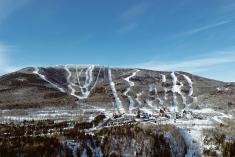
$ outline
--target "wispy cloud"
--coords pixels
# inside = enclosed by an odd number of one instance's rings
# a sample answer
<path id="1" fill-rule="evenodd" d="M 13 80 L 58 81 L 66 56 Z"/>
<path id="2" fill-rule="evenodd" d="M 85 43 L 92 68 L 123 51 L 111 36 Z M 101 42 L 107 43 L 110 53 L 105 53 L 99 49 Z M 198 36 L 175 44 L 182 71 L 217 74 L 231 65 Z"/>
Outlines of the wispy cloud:
<path id="1" fill-rule="evenodd" d="M 231 2 L 233 3 L 229 3 L 224 6 L 223 5 L 220 9 L 221 12 L 226 13 L 231 12 L 229 11 L 234 11 L 235 7 L 235 2 Z"/>
<path id="2" fill-rule="evenodd" d="M 12 0 L 0 0 L 0 24 L 1 24 L 10 17 L 10 16 L 18 11 L 23 8 L 31 2 L 33 0 L 18 0 L 20 1 Z M 9 55 L 13 49 L 13 46 L 8 45 L 1 42 L 0 43 L 0 75 L 10 72 L 12 72 L 19 69 L 20 67 L 11 66 L 10 63 Z"/>
<path id="3" fill-rule="evenodd" d="M 31 0 L 21 0 L 15 1 L 17 0 L 0 0 L 0 24 L 11 15 L 18 10 L 19 10 L 28 4 Z"/>
<path id="4" fill-rule="evenodd" d="M 122 20 L 125 20 L 130 21 L 128 20 L 133 20 L 140 17 L 141 16 L 145 14 L 149 6 L 148 7 L 147 3 L 138 3 L 140 4 L 136 4 L 131 7 L 127 10 L 123 12 L 120 16 L 121 21 Z"/>
<path id="5" fill-rule="evenodd" d="M 208 31 L 207 30 L 215 28 L 229 23 L 233 21 L 230 20 L 225 20 L 227 21 L 220 21 L 216 23 L 206 25 L 196 28 L 193 29 L 188 31 L 183 32 L 173 35 L 174 38 L 179 37 L 188 36 L 193 35 L 204 31 Z"/>
<path id="6" fill-rule="evenodd" d="M 140 18 L 145 15 L 148 9 L 149 9 L 149 5 L 146 3 L 139 3 L 132 6 L 123 12 L 122 12 L 118 18 L 119 22 L 121 23 L 121 27 L 118 30 L 119 33 L 125 33 L 129 32 L 133 30 L 137 27 L 138 27 Z"/>
<path id="7" fill-rule="evenodd" d="M 120 33 L 124 33 L 129 32 L 136 28 L 138 25 L 136 22 L 132 22 L 128 23 L 124 25 L 120 28 L 119 28 L 118 32 Z"/>
<path id="8" fill-rule="evenodd" d="M 9 55 L 11 52 L 13 48 L 13 46 L 5 45 L 7 44 L 0 43 L 0 75 L 11 72 L 15 71 L 21 68 L 19 67 L 11 66 L 10 64 L 10 60 Z"/>
<path id="9" fill-rule="evenodd" d="M 0 43 L 0 67 L 1 67 L 7 64 L 8 61 L 6 53 L 7 54 L 9 52 L 9 48 L 5 45 Z"/>
<path id="10" fill-rule="evenodd" d="M 187 60 L 175 61 L 165 61 L 165 62 L 157 60 L 153 60 L 145 63 L 135 64 L 137 65 L 131 65 L 131 67 L 135 67 L 140 68 L 155 70 L 164 71 L 184 71 L 192 73 L 199 73 L 207 70 L 214 66 L 219 65 L 227 64 L 231 63 L 235 63 L 235 51 L 228 52 L 218 53 L 208 56 L 200 56 L 202 57 Z"/>

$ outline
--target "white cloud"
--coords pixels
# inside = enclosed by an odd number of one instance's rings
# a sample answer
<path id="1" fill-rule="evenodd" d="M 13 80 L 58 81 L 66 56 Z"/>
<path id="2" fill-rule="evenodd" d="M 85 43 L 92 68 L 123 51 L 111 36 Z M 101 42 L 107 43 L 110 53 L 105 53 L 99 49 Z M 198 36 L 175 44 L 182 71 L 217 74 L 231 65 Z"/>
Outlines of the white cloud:
<path id="1" fill-rule="evenodd" d="M 174 38 L 178 37 L 187 36 L 193 35 L 204 31 L 218 27 L 229 23 L 233 21 L 229 20 L 226 20 L 228 21 L 222 21 L 215 23 L 207 25 L 192 29 L 192 30 L 187 31 L 179 33 L 175 35 L 173 35 Z"/>
<path id="2" fill-rule="evenodd" d="M 137 64 L 135 65 L 131 65 L 131 67 L 134 67 L 148 69 L 162 71 L 184 71 L 192 73 L 198 73 L 209 70 L 212 67 L 218 65 L 222 65 L 231 63 L 235 63 L 235 51 L 230 51 L 232 52 L 226 52 L 214 53 L 214 55 L 206 56 L 201 56 L 200 58 L 196 58 L 187 60 L 171 61 L 173 62 L 168 61 L 162 62 L 164 61 L 154 60 L 144 63 Z"/>

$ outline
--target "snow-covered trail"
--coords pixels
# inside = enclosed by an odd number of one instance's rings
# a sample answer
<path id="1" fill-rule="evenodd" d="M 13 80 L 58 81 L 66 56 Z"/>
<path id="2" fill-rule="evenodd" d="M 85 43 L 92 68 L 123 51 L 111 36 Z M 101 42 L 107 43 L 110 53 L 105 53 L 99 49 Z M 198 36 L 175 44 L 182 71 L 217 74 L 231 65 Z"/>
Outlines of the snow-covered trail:
<path id="1" fill-rule="evenodd" d="M 64 68 L 67 72 L 68 74 L 67 78 L 68 88 L 71 90 L 70 95 L 77 97 L 79 99 L 85 99 L 89 97 L 91 91 L 94 87 L 95 86 L 100 73 L 100 71 L 93 86 L 91 88 L 91 85 L 93 81 L 93 71 L 95 67 L 95 65 L 92 65 L 88 66 L 85 72 L 85 80 L 83 85 L 81 85 L 80 78 L 80 76 L 84 70 L 85 69 L 81 69 L 79 73 L 78 70 L 77 66 L 75 66 L 75 67 L 77 82 L 78 85 L 75 84 L 74 80 L 71 80 L 72 76 L 72 74 L 69 68 L 69 65 L 65 65 Z M 81 92 L 81 96 L 76 94 L 76 89 L 73 87 L 77 87 L 79 88 Z M 90 91 L 89 89 L 90 86 Z"/>
<path id="2" fill-rule="evenodd" d="M 33 73 L 37 75 L 42 79 L 50 84 L 55 88 L 59 90 L 61 92 L 65 93 L 65 90 L 57 85 L 53 83 L 46 78 L 47 77 L 39 73 L 39 68 L 37 67 L 35 67 Z"/>
<path id="3" fill-rule="evenodd" d="M 94 69 L 94 67 L 96 66 L 93 65 L 89 66 L 85 72 L 85 82 L 83 86 L 80 86 L 81 90 L 82 96 L 80 96 L 80 99 L 84 99 L 88 98 L 89 94 L 90 94 L 90 90 L 88 89 L 91 84 L 93 80 L 92 73 Z"/>
<path id="4" fill-rule="evenodd" d="M 185 106 L 186 109 L 187 107 L 187 99 L 186 98 L 181 91 L 182 86 L 183 88 L 183 84 L 184 83 L 180 82 L 179 91 L 180 96 L 181 95 L 183 102 L 183 103 Z"/>
<path id="5" fill-rule="evenodd" d="M 112 79 L 112 75 L 111 68 L 108 68 L 108 77 L 111 88 L 112 89 L 112 93 L 115 99 L 115 106 L 118 113 L 124 113 L 124 109 L 121 101 L 117 93 L 116 89 L 115 84 Z"/>
<path id="6" fill-rule="evenodd" d="M 156 94 L 157 98 L 157 100 L 158 100 L 160 105 L 163 106 L 164 102 L 164 100 L 163 100 L 159 97 L 158 92 L 156 85 L 155 84 L 154 90 Z"/>
<path id="7" fill-rule="evenodd" d="M 154 100 L 158 100 L 160 105 L 162 106 L 164 102 L 159 96 L 158 93 L 157 89 L 156 84 L 153 84 L 149 85 L 149 93 L 153 92 L 154 90 Z M 148 106 L 154 110 L 158 110 L 159 108 L 158 104 L 157 106 L 156 104 L 153 100 L 147 99 L 146 102 Z"/>
<path id="8" fill-rule="evenodd" d="M 92 91 L 95 87 L 97 83 L 100 76 L 101 71 L 103 67 L 100 67 L 99 71 L 97 75 L 96 80 L 93 86 L 92 86 L 90 91 Z"/>
<path id="9" fill-rule="evenodd" d="M 178 105 L 177 98 L 176 92 L 177 93 L 181 96 L 184 106 L 185 109 L 188 110 L 187 99 L 184 94 L 183 94 L 181 90 L 183 86 L 183 83 L 181 81 L 180 82 L 173 71 L 171 74 L 173 84 L 172 88 L 173 96 L 173 101 L 175 105 Z M 180 85 L 177 85 L 177 83 L 178 81 Z"/>
<path id="10" fill-rule="evenodd" d="M 177 95 L 176 94 L 179 89 L 177 83 L 177 77 L 176 77 L 174 72 L 171 73 L 171 74 L 173 86 L 172 86 L 173 100 L 173 105 L 170 109 L 174 111 L 174 112 L 178 112 L 178 108 Z"/>
<path id="11" fill-rule="evenodd" d="M 164 92 L 164 100 L 167 100 L 167 89 L 164 84 L 163 88 Z M 162 83 L 166 83 L 166 76 L 163 74 L 161 74 L 162 79 Z"/>
<path id="12" fill-rule="evenodd" d="M 75 66 L 76 70 L 76 72 L 77 82 L 80 88 L 81 85 L 80 80 L 80 76 L 84 69 L 81 69 L 79 73 L 78 72 L 78 68 L 76 64 L 76 68 Z"/>
<path id="13" fill-rule="evenodd" d="M 193 97 L 192 94 L 193 96 L 193 83 L 191 79 L 186 75 L 183 75 L 186 80 L 188 83 L 190 88 L 189 91 L 188 96 L 192 98 L 194 103 L 198 102 L 197 101 L 197 97 Z"/>
<path id="14" fill-rule="evenodd" d="M 186 75 L 183 75 L 186 80 L 188 83 L 190 88 L 189 91 L 188 96 L 192 96 L 193 92 L 193 83 L 191 79 Z"/>
<path id="15" fill-rule="evenodd" d="M 135 85 L 133 81 L 130 81 L 130 79 L 134 77 L 134 75 L 135 77 L 138 72 L 139 72 L 138 68 L 133 74 L 123 79 L 128 82 L 129 86 L 123 94 L 128 97 L 129 103 L 128 110 L 130 114 L 134 107 L 134 102 L 133 98 L 129 95 L 128 94 L 129 90 L 130 92 L 131 87 L 133 87 Z"/>
<path id="16" fill-rule="evenodd" d="M 184 95 L 181 90 L 184 85 L 182 82 L 177 79 L 177 78 L 176 76 L 177 81 L 180 83 L 180 87 L 179 85 L 178 88 L 177 93 L 180 94 L 181 97 L 184 105 L 185 109 L 188 110 L 187 99 Z"/>
<path id="17" fill-rule="evenodd" d="M 68 74 L 67 79 L 68 87 L 71 91 L 70 90 L 70 95 L 74 96 L 79 99 L 81 98 L 79 96 L 75 94 L 76 92 L 75 88 L 72 87 L 76 85 L 71 81 L 72 74 L 70 70 L 69 69 L 68 65 L 65 65 L 64 68 L 67 72 Z"/>
<path id="18" fill-rule="evenodd" d="M 85 73 L 86 77 L 85 84 L 84 83 L 83 88 L 88 88 L 93 80 L 92 73 L 94 69 L 94 67 L 96 66 L 92 65 L 88 67 Z"/>
<path id="19" fill-rule="evenodd" d="M 140 107 L 142 104 L 140 98 L 143 94 L 143 91 L 136 94 L 136 100 Z"/>

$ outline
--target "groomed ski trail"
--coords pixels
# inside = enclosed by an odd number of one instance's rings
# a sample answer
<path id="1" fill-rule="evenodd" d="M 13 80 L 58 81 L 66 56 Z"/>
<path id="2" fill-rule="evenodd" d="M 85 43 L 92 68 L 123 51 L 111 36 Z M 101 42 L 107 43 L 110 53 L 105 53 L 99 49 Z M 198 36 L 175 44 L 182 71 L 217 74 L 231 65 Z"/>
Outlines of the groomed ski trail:
<path id="1" fill-rule="evenodd" d="M 135 75 L 139 72 L 138 68 L 133 74 L 123 79 L 128 82 L 129 86 L 123 94 L 128 97 L 129 103 L 128 110 L 130 114 L 134 107 L 134 101 L 132 97 L 128 95 L 129 90 L 130 92 L 131 87 L 133 87 L 135 85 L 133 81 L 130 81 L 130 79 L 134 77 L 135 76 L 137 76 Z"/>
<path id="2" fill-rule="evenodd" d="M 57 85 L 53 83 L 47 79 L 46 78 L 45 76 L 39 73 L 39 68 L 37 67 L 35 67 L 33 73 L 34 74 L 38 75 L 39 77 L 50 84 L 55 88 L 59 90 L 61 92 L 65 93 L 65 90 Z"/>
<path id="3" fill-rule="evenodd" d="M 117 93 L 115 86 L 115 84 L 112 79 L 112 75 L 111 68 L 108 68 L 108 77 L 109 81 L 112 91 L 112 93 L 115 99 L 115 106 L 118 113 L 124 113 L 124 109 L 121 101 Z"/>

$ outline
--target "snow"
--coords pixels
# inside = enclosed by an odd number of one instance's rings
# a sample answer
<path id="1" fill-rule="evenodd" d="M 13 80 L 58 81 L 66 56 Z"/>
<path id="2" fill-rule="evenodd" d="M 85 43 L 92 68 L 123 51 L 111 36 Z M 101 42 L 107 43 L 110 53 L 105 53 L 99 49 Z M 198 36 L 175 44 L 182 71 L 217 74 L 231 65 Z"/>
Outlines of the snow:
<path id="1" fill-rule="evenodd" d="M 228 115 L 224 113 L 214 110 L 210 108 L 202 108 L 204 109 L 195 110 L 191 110 L 195 113 L 200 114 L 204 114 L 211 117 L 210 120 L 212 120 L 217 123 L 223 123 L 223 119 L 233 119 L 233 116 L 232 115 Z"/>
<path id="2" fill-rule="evenodd" d="M 43 120 L 50 119 L 58 122 L 59 121 L 63 120 L 64 121 L 69 121 L 78 120 L 82 117 L 84 121 L 88 122 L 93 118 L 91 117 L 96 117 L 98 114 L 103 113 L 106 115 L 113 112 L 110 109 L 110 111 L 106 109 L 98 107 L 93 107 L 89 105 L 81 105 L 73 108 L 61 107 L 47 107 L 40 109 L 42 110 L 32 109 L 17 109 L 16 112 L 8 111 L 1 112 L 0 111 L 0 115 L 2 114 L 1 118 L 0 119 L 0 123 L 6 123 L 14 121 L 18 122 L 26 120 L 28 121 L 35 120 Z"/>
<path id="3" fill-rule="evenodd" d="M 162 78 L 162 82 L 166 82 L 166 76 L 163 74 L 161 74 Z"/>
<path id="4" fill-rule="evenodd" d="M 147 99 L 146 102 L 149 107 L 153 108 L 153 101 Z"/>
<path id="5" fill-rule="evenodd" d="M 70 149 L 71 151 L 72 149 L 72 153 L 73 157 L 77 157 L 78 148 L 83 149 L 81 156 L 82 157 L 87 157 L 87 149 L 85 148 L 83 148 L 83 144 L 78 143 L 74 140 L 66 140 L 64 143 L 64 147 L 66 147 Z M 97 147 L 95 141 L 93 141 L 94 145 L 94 149 L 91 145 L 91 141 L 89 139 L 88 141 L 87 139 L 86 144 L 92 152 L 92 156 L 97 157 L 103 157 L 103 153 L 101 147 Z"/>
<path id="6" fill-rule="evenodd" d="M 174 157 L 180 156 L 184 155 L 184 149 L 179 145 L 175 139 L 175 138 L 170 132 L 166 132 L 165 134 L 164 132 L 164 136 L 169 144 L 170 144 L 171 152 L 171 156 Z"/>
<path id="7" fill-rule="evenodd" d="M 210 108 L 204 108 L 200 109 L 197 109 L 191 110 L 195 113 L 205 113 L 203 114 L 208 113 L 214 113 L 214 110 Z"/>
<path id="8" fill-rule="evenodd" d="M 115 99 L 115 105 L 117 112 L 122 113 L 124 113 L 124 109 L 122 105 L 122 103 L 119 97 L 118 96 L 116 89 L 115 84 L 112 79 L 112 73 L 110 67 L 108 70 L 108 75 L 109 81 L 112 91 L 112 93 Z"/>
<path id="9" fill-rule="evenodd" d="M 76 74 L 78 85 L 81 86 L 80 79 L 79 78 L 84 69 L 81 69 L 79 73 L 78 74 L 78 69 L 77 64 L 75 68 L 76 70 Z"/>
<path id="10" fill-rule="evenodd" d="M 64 146 L 69 148 L 71 151 L 72 149 L 73 157 L 77 157 L 77 151 L 80 145 L 73 140 L 68 140 L 64 142 Z"/>
<path id="11" fill-rule="evenodd" d="M 177 81 L 177 77 L 176 77 L 174 72 L 172 72 L 171 75 L 173 84 L 172 88 L 173 96 L 173 107 L 170 109 L 172 109 L 176 112 L 178 112 L 178 108 L 177 105 L 178 105 L 176 93 L 177 91 L 178 93 L 179 89 L 178 85 L 176 85 Z"/>
<path id="12" fill-rule="evenodd" d="M 164 99 L 167 100 L 167 89 L 164 85 L 163 89 L 164 91 Z M 166 81 L 166 76 L 163 74 L 161 74 L 162 78 L 162 82 L 165 83 Z"/>
<path id="13" fill-rule="evenodd" d="M 37 67 L 35 67 L 33 73 L 37 75 L 42 79 L 50 84 L 55 88 L 57 89 L 61 92 L 65 93 L 64 89 L 53 83 L 46 78 L 47 77 L 39 73 L 39 68 Z"/>
<path id="14" fill-rule="evenodd" d="M 80 99 L 84 99 L 88 98 L 89 95 L 91 91 L 88 90 L 90 89 L 88 89 L 91 84 L 93 80 L 92 73 L 94 69 L 95 66 L 93 65 L 91 65 L 86 69 L 85 74 L 85 82 L 83 86 L 80 86 L 81 90 L 82 96 L 80 96 Z"/>
<path id="15" fill-rule="evenodd" d="M 184 94 L 183 94 L 181 90 L 183 86 L 183 83 L 181 81 L 180 82 L 173 71 L 171 74 L 173 84 L 172 88 L 173 96 L 173 101 L 174 105 L 178 106 L 176 105 L 178 105 L 176 93 L 177 93 L 181 96 L 184 106 L 186 110 L 188 109 L 187 100 L 187 99 Z M 177 85 L 177 81 L 178 83 L 181 85 Z M 178 108 L 175 109 L 178 111 Z M 190 89 L 192 89 L 191 87 L 190 85 Z M 190 93 L 188 94 L 191 94 L 191 90 Z M 187 79 L 189 79 L 188 77 Z"/>
<path id="16" fill-rule="evenodd" d="M 82 155 L 81 153 L 81 157 L 87 157 L 87 151 L 88 150 L 84 149 Z"/>
<path id="17" fill-rule="evenodd" d="M 189 91 L 188 96 L 192 97 L 193 99 L 193 103 L 197 103 L 197 97 L 193 97 L 192 94 L 193 96 L 193 83 L 191 79 L 186 75 L 183 75 L 186 80 L 188 83 L 190 88 Z"/>
<path id="18" fill-rule="evenodd" d="M 170 119 L 160 122 L 163 124 L 170 124 L 174 125 L 179 128 L 180 128 L 182 136 L 184 137 L 186 144 L 188 148 L 187 155 L 185 156 L 189 157 L 196 156 L 194 157 L 201 156 L 203 149 L 204 148 L 208 147 L 204 145 L 203 140 L 204 139 L 203 132 L 204 129 L 215 128 L 213 127 L 218 126 L 214 124 L 223 123 L 224 118 L 232 119 L 233 117 L 232 115 L 226 114 L 221 111 L 217 111 L 213 109 L 209 108 L 204 108 L 195 110 L 193 109 L 191 110 L 193 114 L 201 115 L 204 119 L 193 119 L 195 118 L 189 119 L 177 119 L 176 121 L 172 119 Z"/>
<path id="19" fill-rule="evenodd" d="M 191 79 L 186 75 L 183 75 L 185 79 L 186 79 L 188 83 L 190 88 L 188 96 L 192 96 L 193 92 L 193 83 Z"/>
<path id="20" fill-rule="evenodd" d="M 100 73 L 102 69 L 102 67 L 100 67 L 96 80 L 94 84 L 91 89 L 91 92 L 96 85 L 98 81 L 100 74 Z"/>
<path id="21" fill-rule="evenodd" d="M 201 155 L 200 147 L 197 143 L 193 143 L 193 139 L 191 135 L 190 135 L 186 129 L 180 129 L 180 132 L 183 137 L 185 142 L 187 146 L 187 155 L 186 153 L 185 157 L 197 157 L 201 156 L 200 153 Z"/>
<path id="22" fill-rule="evenodd" d="M 86 74 L 86 78 L 85 83 L 83 87 L 83 88 L 87 88 L 91 83 L 93 79 L 92 74 L 93 71 L 95 66 L 93 65 L 92 65 L 88 67 L 85 73 Z"/>
<path id="23" fill-rule="evenodd" d="M 74 68 L 74 66 L 72 67 L 71 65 L 67 65 L 63 67 L 68 73 L 67 80 L 68 84 L 68 88 L 71 90 L 70 95 L 77 97 L 79 99 L 85 99 L 89 97 L 91 91 L 95 86 L 98 80 L 100 74 L 101 68 L 101 66 L 95 82 L 93 86 L 92 86 L 89 91 L 89 87 L 91 86 L 93 79 L 93 71 L 95 67 L 95 65 L 81 66 L 81 70 L 78 74 L 77 65 L 75 66 L 77 81 L 78 85 L 75 84 L 74 80 L 71 80 L 72 74 L 69 68 Z M 85 80 L 83 85 L 82 86 L 79 78 L 81 74 L 84 70 L 83 68 L 86 68 L 85 75 Z M 76 87 L 77 85 L 80 90 L 81 88 L 81 96 L 74 94 L 76 93 L 76 89 L 73 87 Z"/>
<path id="24" fill-rule="evenodd" d="M 88 147 L 89 147 L 92 152 L 92 155 L 95 157 L 103 157 L 103 153 L 101 147 L 100 146 L 96 146 L 96 141 L 95 141 L 92 139 L 91 139 L 93 143 L 95 148 L 94 149 L 91 145 L 91 141 L 87 141 L 86 143 Z"/>
<path id="25" fill-rule="evenodd" d="M 223 123 L 223 122 L 218 116 L 215 116 L 211 118 L 216 121 L 218 123 Z"/>
<path id="26" fill-rule="evenodd" d="M 164 101 L 159 97 L 158 93 L 156 85 L 155 84 L 154 90 L 157 96 L 157 100 L 159 100 L 159 103 L 162 107 L 164 103 Z"/>
<path id="27" fill-rule="evenodd" d="M 187 152 L 186 157 L 192 157 L 193 155 L 196 157 L 201 156 L 203 148 L 203 138 L 204 138 L 202 133 L 203 131 L 203 129 L 209 128 L 213 128 L 214 126 L 213 122 L 210 119 L 210 117 L 206 117 L 208 118 L 202 120 L 196 119 L 192 119 L 186 120 L 182 119 L 178 119 L 175 121 L 173 120 L 165 121 L 165 124 L 172 124 L 178 127 L 181 134 L 184 139 L 188 149 Z"/>
<path id="28" fill-rule="evenodd" d="M 128 82 L 129 86 L 124 93 L 124 95 L 128 97 L 129 103 L 129 112 L 130 114 L 133 109 L 134 103 L 134 101 L 132 97 L 128 95 L 129 90 L 130 92 L 131 87 L 133 87 L 135 85 L 133 81 L 130 81 L 130 79 L 134 77 L 137 73 L 138 72 L 140 71 L 138 70 L 136 70 L 133 74 L 123 79 Z"/>
<path id="29" fill-rule="evenodd" d="M 68 72 L 67 81 L 69 84 L 68 83 L 68 88 L 71 90 L 70 95 L 74 96 L 78 98 L 80 97 L 74 93 L 77 91 L 73 88 L 74 84 L 72 83 L 70 79 L 71 79 L 72 74 L 70 70 L 69 69 L 68 65 L 64 65 L 66 66 L 64 67 L 67 72 Z"/>
<path id="30" fill-rule="evenodd" d="M 143 95 L 143 91 L 136 94 L 137 97 L 136 98 L 137 103 L 141 106 L 142 103 L 141 102 L 139 98 L 141 98 L 139 97 Z"/>
<path id="31" fill-rule="evenodd" d="M 183 83 L 180 81 L 179 80 L 180 86 L 178 88 L 178 92 L 181 96 L 183 101 L 184 106 L 185 104 L 185 109 L 188 110 L 187 101 L 186 97 L 184 95 L 181 91 L 182 86 L 183 88 Z"/>
<path id="32" fill-rule="evenodd" d="M 198 101 L 197 97 L 192 97 L 193 99 L 193 103 L 197 103 Z"/>
<path id="33" fill-rule="evenodd" d="M 140 112 L 141 111 L 148 114 L 153 114 L 153 110 L 145 107 L 141 107 L 143 108 L 140 108 Z"/>

